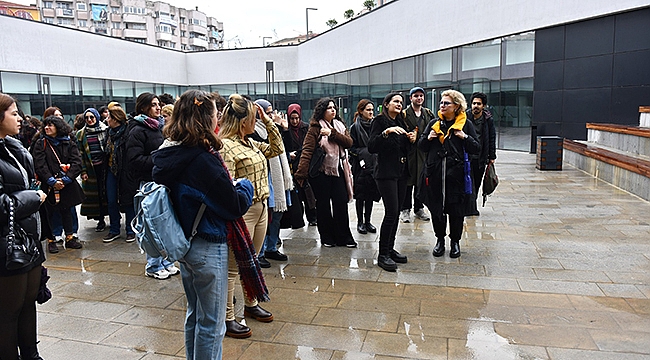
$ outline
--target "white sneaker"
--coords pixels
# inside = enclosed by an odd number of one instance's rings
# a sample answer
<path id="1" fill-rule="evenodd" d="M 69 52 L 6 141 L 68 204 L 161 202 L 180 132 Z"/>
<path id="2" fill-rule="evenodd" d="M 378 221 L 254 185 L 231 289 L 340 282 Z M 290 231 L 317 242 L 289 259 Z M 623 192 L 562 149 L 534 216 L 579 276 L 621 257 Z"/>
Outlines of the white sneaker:
<path id="1" fill-rule="evenodd" d="M 149 277 L 152 277 L 156 279 L 162 280 L 166 279 L 170 277 L 170 273 L 165 269 L 163 269 L 156 272 L 149 272 L 145 270 L 145 275 Z"/>
<path id="2" fill-rule="evenodd" d="M 404 223 L 409 223 L 411 222 L 410 209 L 408 210 L 402 210 L 400 216 L 400 221 L 402 221 Z"/>
<path id="3" fill-rule="evenodd" d="M 419 209 L 414 214 L 417 219 L 424 221 L 429 221 L 430 219 L 430 218 L 424 209 Z"/>
<path id="4" fill-rule="evenodd" d="M 180 269 L 173 264 L 168 267 L 165 268 L 165 269 L 170 275 L 171 276 L 176 275 L 180 273 Z"/>

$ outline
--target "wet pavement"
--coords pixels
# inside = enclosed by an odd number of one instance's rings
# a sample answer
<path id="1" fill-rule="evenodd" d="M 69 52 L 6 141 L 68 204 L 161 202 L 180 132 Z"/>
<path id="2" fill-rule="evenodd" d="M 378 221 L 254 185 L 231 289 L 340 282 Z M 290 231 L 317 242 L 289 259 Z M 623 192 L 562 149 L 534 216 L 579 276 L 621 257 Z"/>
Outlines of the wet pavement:
<path id="1" fill-rule="evenodd" d="M 246 319 L 254 334 L 250 339 L 224 339 L 224 359 L 339 359 L 650 359 L 650 204 L 567 165 L 563 171 L 537 171 L 534 154 L 501 151 L 496 166 L 501 183 L 478 217 L 466 218 L 460 258 L 432 257 L 434 238 L 430 222 L 400 224 L 395 248 L 410 259 L 393 274 L 376 266 L 378 234 L 356 234 L 356 215 L 350 205 L 350 225 L 359 244 L 358 249 L 320 247 L 315 227 L 281 231 L 282 250 L 290 257 L 288 262 L 271 261 L 272 267 L 264 270 L 272 301 L 262 305 L 274 314 L 275 320 L 268 324 Z M 94 233 L 94 222 L 82 221 L 83 250 L 65 250 L 47 260 L 54 299 L 38 307 L 40 350 L 45 360 L 100 359 L 184 359 L 183 330 L 185 299 L 179 276 L 162 281 L 144 277 L 145 258 L 134 243 L 126 244 L 122 238 L 106 245 L 100 240 L 104 233 Z M 372 222 L 379 227 L 383 213 L 382 204 L 376 204 Z M 242 301 L 237 302 L 237 313 L 243 317 Z M 238 287 L 237 299 L 244 299 Z"/>

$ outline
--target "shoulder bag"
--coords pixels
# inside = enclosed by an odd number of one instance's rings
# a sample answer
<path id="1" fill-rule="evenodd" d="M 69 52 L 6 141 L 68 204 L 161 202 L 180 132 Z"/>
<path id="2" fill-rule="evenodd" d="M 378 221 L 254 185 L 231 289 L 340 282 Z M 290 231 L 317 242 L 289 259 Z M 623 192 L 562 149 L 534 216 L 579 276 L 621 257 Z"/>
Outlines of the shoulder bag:
<path id="1" fill-rule="evenodd" d="M 12 198 L 8 196 L 8 233 L 6 237 L 7 246 L 6 251 L 6 266 L 7 270 L 17 270 L 31 265 L 38 261 L 40 253 L 35 241 L 15 222 L 15 215 L 14 202 Z"/>
<path id="2" fill-rule="evenodd" d="M 316 141 L 316 146 L 315 146 L 310 160 L 308 173 L 309 177 L 314 178 L 318 176 L 321 172 L 323 161 L 325 157 L 325 153 L 319 143 L 322 136 L 319 136 Z"/>

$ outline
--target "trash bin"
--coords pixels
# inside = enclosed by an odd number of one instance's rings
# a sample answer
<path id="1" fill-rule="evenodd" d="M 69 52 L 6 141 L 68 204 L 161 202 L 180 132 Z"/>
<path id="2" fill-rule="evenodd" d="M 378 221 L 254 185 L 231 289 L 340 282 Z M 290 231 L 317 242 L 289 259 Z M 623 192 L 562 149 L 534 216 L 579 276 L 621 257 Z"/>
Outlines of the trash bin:
<path id="1" fill-rule="evenodd" d="M 536 159 L 536 168 L 540 170 L 562 170 L 563 146 L 563 138 L 556 136 L 537 136 Z"/>

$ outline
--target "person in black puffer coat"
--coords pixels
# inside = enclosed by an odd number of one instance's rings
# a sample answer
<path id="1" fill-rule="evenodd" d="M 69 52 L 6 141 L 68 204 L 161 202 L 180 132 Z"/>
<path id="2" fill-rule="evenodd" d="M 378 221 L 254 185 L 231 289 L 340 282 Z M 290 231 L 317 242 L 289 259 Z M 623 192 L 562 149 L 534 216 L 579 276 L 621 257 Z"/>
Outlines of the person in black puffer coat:
<path id="1" fill-rule="evenodd" d="M 473 200 L 471 188 L 468 195 L 466 190 L 464 160 L 464 152 L 470 154 L 477 154 L 480 150 L 473 124 L 466 119 L 465 111 L 467 104 L 463 94 L 454 90 L 447 90 L 442 93 L 438 117 L 429 123 L 418 141 L 418 147 L 427 154 L 425 165 L 421 178 L 420 191 L 419 197 L 430 210 L 435 234 L 438 239 L 432 254 L 437 257 L 444 255 L 447 223 L 449 217 L 450 239 L 450 258 L 456 258 L 460 256 L 460 247 L 459 243 L 462 233 L 468 202 Z"/>
<path id="2" fill-rule="evenodd" d="M 36 308 L 35 304 L 41 280 L 42 264 L 45 260 L 39 237 L 39 226 L 40 218 L 38 209 L 47 196 L 40 190 L 29 190 L 30 184 L 35 181 L 32 157 L 19 141 L 11 137 L 19 133 L 21 120 L 14 98 L 0 92 L 0 294 L 0 359 L 18 359 L 18 351 L 20 347 L 20 359 L 42 360 L 37 350 Z M 39 251 L 38 259 L 30 265 L 17 270 L 8 270 L 6 266 L 6 256 L 9 215 L 9 202 L 13 202 L 15 225 L 20 227 L 31 237 Z"/>

